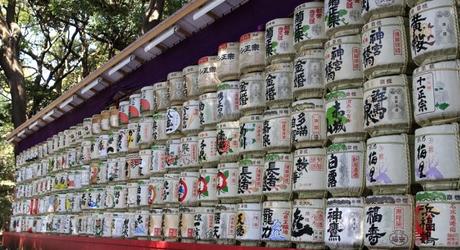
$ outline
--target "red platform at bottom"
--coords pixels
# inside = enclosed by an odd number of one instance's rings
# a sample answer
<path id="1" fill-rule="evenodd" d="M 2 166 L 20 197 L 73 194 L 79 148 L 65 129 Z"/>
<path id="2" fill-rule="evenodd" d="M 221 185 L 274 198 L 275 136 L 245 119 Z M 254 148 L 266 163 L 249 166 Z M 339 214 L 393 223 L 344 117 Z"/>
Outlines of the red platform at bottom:
<path id="1" fill-rule="evenodd" d="M 119 239 L 104 238 L 84 237 L 28 233 L 19 233 L 3 232 L 3 246 L 11 250 L 20 249 L 61 250 L 117 250 L 144 249 L 148 250 L 157 249 L 186 250 L 260 250 L 264 247 L 251 247 L 224 245 L 187 243 L 159 241 L 141 240 Z M 287 250 L 290 248 L 268 248 L 271 250 Z"/>

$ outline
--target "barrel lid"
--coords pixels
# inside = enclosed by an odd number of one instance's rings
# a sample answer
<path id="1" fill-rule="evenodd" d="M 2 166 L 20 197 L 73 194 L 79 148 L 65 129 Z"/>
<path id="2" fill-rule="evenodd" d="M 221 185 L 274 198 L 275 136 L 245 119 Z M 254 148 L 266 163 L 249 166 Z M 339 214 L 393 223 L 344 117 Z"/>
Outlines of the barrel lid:
<path id="1" fill-rule="evenodd" d="M 217 97 L 217 93 L 215 92 L 209 92 L 211 93 L 206 93 L 199 96 L 200 101 L 201 100 L 210 99 L 216 99 Z"/>
<path id="2" fill-rule="evenodd" d="M 436 201 L 460 201 L 460 191 L 423 191 L 417 193 L 415 198 L 417 203 L 420 202 L 427 201 L 431 202 Z"/>
<path id="3" fill-rule="evenodd" d="M 217 135 L 217 134 L 216 130 L 206 130 L 208 131 L 203 131 L 198 134 L 198 137 L 201 138 L 212 137 L 216 137 Z"/>
<path id="4" fill-rule="evenodd" d="M 219 129 L 232 128 L 239 128 L 239 121 L 231 121 L 227 122 L 222 122 L 217 124 L 217 128 Z"/>
<path id="5" fill-rule="evenodd" d="M 191 65 L 189 66 L 188 66 L 183 69 L 183 73 L 184 75 L 186 74 L 193 73 L 198 71 L 198 65 Z"/>
<path id="6" fill-rule="evenodd" d="M 171 72 L 167 75 L 167 79 L 169 80 L 175 78 L 182 78 L 183 76 L 183 72 L 181 71 L 177 71 L 175 72 Z"/>
<path id="7" fill-rule="evenodd" d="M 325 43 L 325 49 L 327 49 L 330 47 L 341 44 L 348 44 L 346 43 L 355 44 L 361 44 L 361 39 L 360 35 L 354 35 L 350 36 L 343 36 L 329 40 Z"/>
<path id="8" fill-rule="evenodd" d="M 239 42 L 227 42 L 220 44 L 218 47 L 218 53 L 220 54 L 221 52 L 225 52 L 226 49 L 239 49 L 239 44 L 240 46 Z"/>
<path id="9" fill-rule="evenodd" d="M 182 143 L 187 142 L 191 142 L 196 141 L 194 142 L 198 141 L 198 136 L 186 136 L 188 137 L 183 137 L 180 139 Z"/>
<path id="10" fill-rule="evenodd" d="M 270 207 L 271 208 L 291 208 L 291 202 L 287 201 L 266 201 L 263 203 L 263 207 L 266 208 Z"/>
<path id="11" fill-rule="evenodd" d="M 292 105 L 293 111 L 311 110 L 320 109 L 324 109 L 324 100 L 319 98 L 314 98 L 316 99 L 307 99 L 295 101 Z"/>
<path id="12" fill-rule="evenodd" d="M 242 203 L 238 204 L 238 210 L 253 210 L 260 211 L 261 209 L 261 204 L 259 203 Z"/>
<path id="13" fill-rule="evenodd" d="M 369 196 L 365 198 L 366 205 L 377 204 L 404 204 L 411 205 L 413 201 L 413 199 L 411 195 L 376 195 L 372 196 Z"/>
<path id="14" fill-rule="evenodd" d="M 146 86 L 142 88 L 141 87 L 141 91 L 153 90 L 153 86 Z"/>
<path id="15" fill-rule="evenodd" d="M 390 25 L 398 25 L 402 27 L 405 25 L 404 22 L 404 18 L 402 17 L 389 17 L 387 18 L 377 19 L 369 22 L 364 25 L 362 33 L 364 33 L 376 28 L 376 27 L 380 27 Z"/>
<path id="16" fill-rule="evenodd" d="M 240 76 L 240 82 L 247 80 L 245 81 L 255 80 L 264 81 L 264 76 L 265 76 L 264 72 L 250 72 L 252 73 L 247 73 Z"/>
<path id="17" fill-rule="evenodd" d="M 304 207 L 319 208 L 323 209 L 325 204 L 325 199 L 297 199 L 293 201 L 293 206 L 296 207 Z"/>
<path id="18" fill-rule="evenodd" d="M 257 121 L 262 122 L 263 122 L 263 115 L 247 115 L 249 116 L 244 116 L 240 118 L 239 123 L 240 121 L 240 125 L 242 125 L 242 123 L 257 122 Z"/>
<path id="19" fill-rule="evenodd" d="M 201 174 L 207 174 L 212 173 L 210 174 L 217 173 L 217 169 L 215 168 L 202 168 L 204 169 L 200 169 L 199 172 Z"/>
<path id="20" fill-rule="evenodd" d="M 226 163 L 219 163 L 218 165 L 218 169 L 236 168 L 240 167 L 239 166 L 237 162 L 230 162 Z"/>
<path id="21" fill-rule="evenodd" d="M 265 162 L 280 161 L 292 161 L 292 154 L 290 153 L 267 153 L 265 157 Z"/>
<path id="22" fill-rule="evenodd" d="M 291 18 L 278 18 L 276 19 L 270 20 L 270 21 L 266 23 L 266 29 L 274 26 L 283 25 L 292 25 L 293 21 L 293 19 Z"/>
<path id="23" fill-rule="evenodd" d="M 275 63 L 271 64 L 265 68 L 266 73 L 279 72 L 289 72 L 293 70 L 293 66 L 292 63 L 289 63 L 283 62 L 281 63 Z"/>
<path id="24" fill-rule="evenodd" d="M 194 177 L 198 178 L 199 177 L 199 173 L 197 172 L 181 172 L 180 176 L 183 177 Z"/>
<path id="25" fill-rule="evenodd" d="M 415 130 L 415 135 L 416 137 L 425 135 L 436 134 L 457 134 L 458 136 L 459 130 L 459 124 L 457 123 L 451 123 L 453 124 L 434 125 L 421 128 Z"/>
<path id="26" fill-rule="evenodd" d="M 364 149 L 364 142 L 348 142 L 344 143 L 334 143 L 327 147 L 327 153 L 347 152 L 352 151 L 363 151 Z"/>
<path id="27" fill-rule="evenodd" d="M 460 71 L 460 60 L 455 60 L 445 61 L 426 64 L 419 67 L 414 70 L 413 75 L 416 76 L 419 74 L 426 73 L 424 72 L 435 70 L 453 70 Z"/>
<path id="28" fill-rule="evenodd" d="M 129 101 L 121 101 L 119 104 L 119 106 L 129 105 Z"/>
<path id="29" fill-rule="evenodd" d="M 213 63 L 217 61 L 217 56 L 204 56 L 199 59 L 198 64 L 200 67 L 203 64 L 209 63 Z"/>
<path id="30" fill-rule="evenodd" d="M 166 81 L 162 81 L 164 82 L 158 82 L 153 85 L 154 90 L 157 90 L 165 88 L 169 87 L 168 86 L 168 82 Z"/>
<path id="31" fill-rule="evenodd" d="M 318 2 L 310 2 L 304 3 L 300 5 L 299 5 L 295 8 L 295 12 L 298 12 L 305 9 L 314 8 L 322 8 L 324 7 L 324 3 L 322 2 L 316 1 Z"/>
<path id="32" fill-rule="evenodd" d="M 297 53 L 296 57 L 294 61 L 301 58 L 312 58 L 324 60 L 324 49 L 304 49 Z"/>
<path id="33" fill-rule="evenodd" d="M 407 75 L 403 74 L 399 75 L 395 75 L 378 77 L 376 78 L 370 79 L 364 83 L 364 91 L 366 92 L 370 89 L 379 87 L 394 86 L 402 86 L 406 87 L 407 85 L 408 79 Z"/>
<path id="34" fill-rule="evenodd" d="M 357 98 L 362 98 L 363 96 L 363 89 L 361 88 L 356 88 L 352 89 L 349 89 L 337 90 L 329 92 L 325 97 L 326 101 L 341 100 Z"/>
<path id="35" fill-rule="evenodd" d="M 363 207 L 364 203 L 364 198 L 360 197 L 350 197 L 348 198 L 331 198 L 327 199 L 327 206 L 332 206 L 349 207 L 353 207 L 357 206 L 359 207 Z"/>
<path id="36" fill-rule="evenodd" d="M 262 158 L 244 158 L 239 161 L 239 165 L 242 166 L 261 165 L 265 164 L 264 163 L 264 159 Z"/>
<path id="37" fill-rule="evenodd" d="M 264 38 L 264 32 L 262 31 L 255 31 L 257 32 L 252 32 L 246 33 L 240 36 L 240 43 L 246 42 L 247 41 L 255 37 L 257 39 Z"/>

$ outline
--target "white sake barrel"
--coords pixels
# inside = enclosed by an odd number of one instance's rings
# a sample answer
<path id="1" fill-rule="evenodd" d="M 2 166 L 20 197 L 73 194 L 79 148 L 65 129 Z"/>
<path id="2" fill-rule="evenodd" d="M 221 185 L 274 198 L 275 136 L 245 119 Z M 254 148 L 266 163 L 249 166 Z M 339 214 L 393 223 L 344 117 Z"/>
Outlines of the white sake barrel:
<path id="1" fill-rule="evenodd" d="M 187 96 L 189 99 L 193 98 L 197 98 L 200 94 L 198 86 L 198 65 L 192 65 L 184 68 L 182 72 L 184 76 L 184 79 L 186 87 Z"/>
<path id="2" fill-rule="evenodd" d="M 131 94 L 129 98 L 129 118 L 131 119 L 135 119 L 140 117 L 141 113 L 140 104 L 141 94 Z"/>
<path id="3" fill-rule="evenodd" d="M 179 170 L 179 167 L 181 167 L 181 163 L 179 160 L 181 147 L 181 143 L 180 139 L 175 139 L 173 140 L 169 140 L 166 145 L 166 170 L 173 171 Z"/>
<path id="4" fill-rule="evenodd" d="M 290 132 L 291 124 L 291 113 L 289 108 L 285 109 L 274 109 L 268 110 L 264 112 L 263 140 L 263 146 L 267 152 L 286 152 L 290 151 L 291 147 L 291 130 Z"/>
<path id="5" fill-rule="evenodd" d="M 163 187 L 164 177 L 162 176 L 160 177 L 152 177 L 149 179 L 148 190 L 148 205 L 153 208 L 157 208 L 162 206 L 163 205 L 163 201 L 161 196 L 161 192 Z"/>
<path id="6" fill-rule="evenodd" d="M 327 142 L 326 133 L 326 119 L 324 103 L 323 99 L 308 99 L 296 101 L 292 105 L 291 125 L 292 141 L 293 145 L 297 148 L 322 146 Z"/>
<path id="7" fill-rule="evenodd" d="M 138 122 L 134 123 L 130 122 L 128 125 L 127 130 L 128 135 L 127 136 L 128 148 L 128 152 L 136 152 L 139 150 L 140 134 L 140 127 Z"/>
<path id="8" fill-rule="evenodd" d="M 265 97 L 266 105 L 272 108 L 289 107 L 293 99 L 292 88 L 293 65 L 289 62 L 290 63 L 280 63 L 272 64 L 266 67 L 265 76 Z"/>
<path id="9" fill-rule="evenodd" d="M 258 114 L 264 111 L 266 104 L 265 100 L 265 96 L 263 92 L 265 83 L 264 72 L 254 72 L 242 75 L 240 79 L 239 92 L 239 108 L 242 113 L 246 115 L 254 114 Z"/>
<path id="10" fill-rule="evenodd" d="M 364 231 L 363 233 L 364 213 L 364 198 L 331 198 L 327 200 L 327 206 L 325 212 L 325 224 L 324 226 L 325 230 L 324 241 L 327 246 L 332 249 L 360 249 L 363 245 Z"/>
<path id="11" fill-rule="evenodd" d="M 323 97 L 325 90 L 324 63 L 324 49 L 313 49 L 311 50 L 302 50 L 297 54 L 293 64 L 293 95 L 297 100 L 301 99 L 319 97 Z"/>
<path id="12" fill-rule="evenodd" d="M 182 129 L 181 129 L 184 134 L 191 135 L 195 135 L 201 130 L 200 125 L 201 127 L 200 120 L 200 104 L 199 100 L 190 100 L 183 103 L 182 111 Z"/>
<path id="13" fill-rule="evenodd" d="M 152 134 L 153 142 L 156 144 L 165 143 L 168 138 L 167 134 L 166 133 L 166 124 L 167 120 L 166 116 L 166 112 L 158 112 L 153 115 L 153 130 Z"/>
<path id="14" fill-rule="evenodd" d="M 213 241 L 214 221 L 215 209 L 212 207 L 197 207 L 195 211 L 194 223 L 195 227 L 194 229 L 195 231 L 195 238 L 199 243 L 201 242 L 202 243 L 206 242 Z"/>
<path id="15" fill-rule="evenodd" d="M 153 86 L 146 86 L 141 89 L 140 107 L 142 115 L 146 115 L 151 114 L 156 110 L 156 104 L 155 99 L 154 90 Z"/>
<path id="16" fill-rule="evenodd" d="M 327 137 L 335 143 L 347 141 L 355 141 L 364 140 L 366 137 L 366 132 L 364 131 L 363 110 L 363 93 L 361 88 L 356 89 L 347 89 L 334 91 L 327 94 L 325 98 L 326 100 L 326 111 L 327 133 Z"/>
<path id="17" fill-rule="evenodd" d="M 178 195 L 179 203 L 186 206 L 192 206 L 196 205 L 198 196 L 198 185 L 199 173 L 197 172 L 181 172 L 181 173 L 178 185 Z"/>
<path id="18" fill-rule="evenodd" d="M 128 152 L 128 129 L 126 128 L 120 128 L 118 131 L 118 136 L 117 153 L 118 151 L 120 155 L 123 155 Z"/>
<path id="19" fill-rule="evenodd" d="M 459 28 L 458 8 L 455 0 L 439 0 L 435 1 L 427 1 L 411 8 L 409 15 L 410 27 L 409 26 L 412 51 L 412 58 L 418 66 L 430 63 L 459 58 L 460 52 L 458 38 L 460 33 Z"/>
<path id="20" fill-rule="evenodd" d="M 261 213 L 262 207 L 260 203 L 239 203 L 238 206 L 236 218 L 236 240 L 241 241 L 243 245 L 247 245 L 251 244 L 256 246 L 258 242 L 261 239 L 262 219 Z"/>
<path id="21" fill-rule="evenodd" d="M 239 56 L 239 69 L 242 74 L 258 71 L 262 71 L 265 67 L 265 55 L 266 51 L 265 46 L 265 38 L 263 30 L 258 32 L 252 32 L 241 35 L 240 39 Z"/>
<path id="22" fill-rule="evenodd" d="M 238 159 L 239 153 L 240 137 L 239 139 L 240 134 L 239 121 L 235 121 L 231 122 L 224 122 L 217 124 L 217 152 L 219 153 L 219 157 L 221 161 L 234 161 Z"/>
<path id="23" fill-rule="evenodd" d="M 187 100 L 187 95 L 185 82 L 182 71 L 179 71 L 175 72 L 170 72 L 167 76 L 168 83 L 169 87 L 169 98 L 171 105 L 176 105 L 181 104 L 185 101 Z"/>
<path id="24" fill-rule="evenodd" d="M 374 137 L 367 140 L 366 163 L 365 173 L 366 175 L 366 187 L 371 189 L 374 194 L 386 194 L 409 193 L 411 182 L 411 157 L 409 147 L 409 137 L 405 134 L 401 134 L 399 135 L 393 135 Z"/>
<path id="25" fill-rule="evenodd" d="M 142 178 L 141 173 L 141 168 L 142 160 L 138 153 L 134 153 L 136 154 L 131 154 L 127 155 L 126 159 L 126 163 L 128 172 L 128 176 L 129 180 L 138 179 Z"/>
<path id="26" fill-rule="evenodd" d="M 163 186 L 161 191 L 162 201 L 168 205 L 174 205 L 179 203 L 178 192 L 178 187 L 180 176 L 179 174 L 166 174 L 165 173 L 164 178 Z"/>
<path id="27" fill-rule="evenodd" d="M 408 79 L 406 75 L 394 75 L 392 76 L 387 76 L 371 79 L 364 83 L 363 105 L 364 113 L 364 130 L 373 136 L 389 134 L 406 133 L 410 132 L 412 125 L 412 106 L 410 101 L 410 97 Z"/>
<path id="28" fill-rule="evenodd" d="M 209 92 L 216 91 L 217 89 L 217 84 L 221 82 L 218 78 L 217 72 L 217 56 L 206 56 L 199 59 L 198 64 L 199 69 L 198 76 L 198 87 L 200 91 L 201 95 L 202 94 Z"/>
<path id="29" fill-rule="evenodd" d="M 118 139 L 119 135 L 118 134 L 118 130 L 112 130 L 108 132 L 109 139 L 108 137 L 107 152 L 108 156 L 113 156 L 118 154 Z"/>
<path id="30" fill-rule="evenodd" d="M 361 47 L 362 45 L 363 60 L 362 62 L 364 75 L 369 79 L 384 75 L 403 74 L 409 71 L 408 67 L 410 63 L 408 36 L 406 29 L 408 23 L 406 18 L 400 17 L 391 17 L 372 21 L 363 26 L 362 40 Z"/>
<path id="31" fill-rule="evenodd" d="M 405 16 L 407 7 L 406 4 L 413 0 L 395 0 L 391 1 L 371 0 L 363 0 L 362 3 L 363 8 L 361 13 L 362 17 L 365 21 L 388 17 L 395 16 Z"/>
<path id="32" fill-rule="evenodd" d="M 288 62 L 292 60 L 295 52 L 293 45 L 293 26 L 292 28 L 293 18 L 277 18 L 279 19 L 274 19 L 266 23 L 265 28 L 265 38 L 266 60 L 266 64 L 276 63 L 281 62 Z"/>
<path id="33" fill-rule="evenodd" d="M 142 210 L 134 212 L 132 226 L 133 233 L 133 237 L 145 239 L 148 235 L 149 223 L 150 212 L 147 210 Z"/>
<path id="34" fill-rule="evenodd" d="M 456 249 L 460 248 L 460 244 L 458 240 L 458 233 L 460 229 L 460 221 L 458 215 L 460 212 L 460 191 L 429 191 L 427 192 L 420 192 L 416 194 L 416 204 L 414 214 L 414 218 L 415 245 L 421 249 Z"/>
<path id="35" fill-rule="evenodd" d="M 198 200 L 199 201 L 201 205 L 213 204 L 217 202 L 217 169 L 213 168 L 205 168 L 199 170 L 199 176 L 197 184 L 197 188 Z"/>
<path id="36" fill-rule="evenodd" d="M 113 220 L 112 218 L 113 214 L 108 212 L 104 212 L 103 215 L 103 220 L 104 224 L 103 225 L 103 229 L 102 236 L 105 237 L 112 237 L 112 226 Z M 76 214 L 74 217 L 76 222 L 72 221 L 72 226 L 75 227 L 76 234 L 77 234 L 76 225 L 77 218 Z"/>
<path id="37" fill-rule="evenodd" d="M 225 244 L 233 244 L 235 241 L 236 218 L 237 210 L 237 204 L 221 204 L 216 207 L 215 211 L 214 220 L 214 230 L 213 235 L 216 239 L 218 243 Z"/>
<path id="38" fill-rule="evenodd" d="M 150 148 L 150 147 L 153 142 L 153 126 L 154 122 L 152 117 L 143 117 L 139 122 L 139 145 L 141 149 Z"/>
<path id="39" fill-rule="evenodd" d="M 326 0 L 324 4 L 325 26 L 325 32 L 328 37 L 337 37 L 341 36 L 357 34 L 359 33 L 364 22 L 361 16 L 362 6 L 362 0 L 357 1 L 341 0 Z"/>
<path id="40" fill-rule="evenodd" d="M 365 142 L 355 142 L 353 143 L 349 143 L 331 144 L 327 150 L 327 190 L 335 196 L 358 196 L 363 192 L 365 183 L 363 174 L 364 166 L 364 160 Z"/>
<path id="41" fill-rule="evenodd" d="M 167 150 L 166 152 L 167 147 L 164 145 L 155 145 L 151 147 L 152 153 L 152 159 L 151 172 L 153 176 L 159 176 L 166 172 L 166 164 Z"/>
<path id="42" fill-rule="evenodd" d="M 194 242 L 195 232 L 194 217 L 195 219 L 195 208 L 191 207 L 182 207 L 179 209 L 180 213 L 180 232 L 181 242 Z"/>
<path id="43" fill-rule="evenodd" d="M 149 226 L 149 235 L 151 239 L 158 240 L 162 239 L 162 231 L 163 217 L 163 213 L 162 209 L 154 209 L 150 211 Z"/>
<path id="44" fill-rule="evenodd" d="M 113 188 L 113 208 L 116 209 L 125 209 L 127 206 L 127 200 L 128 190 L 126 185 L 124 184 L 118 184 L 120 185 L 114 185 L 109 187 L 112 188 Z"/>
<path id="45" fill-rule="evenodd" d="M 119 112 L 116 106 L 111 106 L 109 109 L 110 115 L 109 122 L 111 127 L 114 128 L 118 128 L 120 125 L 119 116 Z M 82 134 L 81 127 L 77 125 L 78 126 L 77 131 L 77 142 L 79 142 L 79 141 L 82 136 Z"/>
<path id="46" fill-rule="evenodd" d="M 199 153 L 198 160 L 199 158 L 199 163 L 205 166 L 214 165 L 219 161 L 219 155 L 217 151 L 217 133 L 214 129 L 209 131 L 205 131 L 201 132 L 198 134 L 199 142 Z"/>
<path id="47" fill-rule="evenodd" d="M 199 163 L 198 158 L 199 152 L 199 147 L 198 136 L 189 136 L 187 137 L 182 137 L 181 140 L 181 147 L 179 159 L 183 168 L 196 168 L 200 166 Z"/>
<path id="48" fill-rule="evenodd" d="M 135 208 L 139 206 L 141 197 L 141 193 L 140 195 L 141 189 L 139 183 L 136 181 L 131 182 L 127 183 L 127 206 L 130 208 Z"/>
<path id="49" fill-rule="evenodd" d="M 305 148 L 303 149 L 299 149 L 294 152 L 293 165 L 293 171 L 292 190 L 298 194 L 299 198 L 315 198 L 324 197 L 326 188 L 326 148 Z"/>
<path id="50" fill-rule="evenodd" d="M 264 165 L 263 188 L 263 193 L 267 198 L 267 200 L 289 200 L 292 194 L 292 165 L 293 163 L 292 158 L 292 154 L 288 153 L 272 153 L 266 155 Z"/>
<path id="51" fill-rule="evenodd" d="M 231 162 L 227 163 L 220 163 L 217 168 L 218 172 L 217 173 L 217 197 L 221 202 L 226 203 L 234 203 L 239 201 L 238 192 L 238 182 L 239 166 L 237 162 Z"/>
<path id="52" fill-rule="evenodd" d="M 168 209 L 163 209 L 164 216 L 163 223 L 163 234 L 166 241 L 177 241 L 179 237 L 179 224 L 180 220 L 179 215 L 179 210 L 175 208 L 166 208 Z"/>
<path id="53" fill-rule="evenodd" d="M 313 2 L 304 3 L 296 7 L 294 13 L 293 28 L 294 38 L 293 42 L 295 47 L 297 51 L 301 51 L 303 49 L 321 48 L 326 40 L 324 17 L 323 18 L 324 10 L 324 3 L 319 1 Z"/>
<path id="54" fill-rule="evenodd" d="M 149 149 L 144 149 L 139 151 L 139 157 L 141 158 L 141 162 L 139 168 L 139 177 L 140 179 L 149 178 L 151 174 L 152 156 L 152 151 Z"/>
<path id="55" fill-rule="evenodd" d="M 168 82 L 164 81 L 165 82 L 160 82 L 156 83 L 153 85 L 156 103 L 156 111 L 164 111 L 170 106 L 169 93 Z"/>
<path id="56" fill-rule="evenodd" d="M 217 99 L 217 118 L 219 122 L 237 120 L 240 116 L 240 108 L 239 110 L 240 102 L 240 96 L 239 81 L 229 81 L 218 84 Z"/>
<path id="57" fill-rule="evenodd" d="M 112 217 L 112 237 L 119 238 L 127 238 L 131 235 L 132 231 L 130 225 L 130 217 L 129 213 L 114 213 Z"/>
<path id="58" fill-rule="evenodd" d="M 365 236 L 364 241 L 365 246 L 371 249 L 385 248 L 398 249 L 411 249 L 413 245 L 413 220 L 414 202 L 412 196 L 408 195 L 389 195 L 387 196 L 368 196 L 365 200 L 366 203 L 364 209 L 365 214 L 364 229 Z"/>
<path id="59" fill-rule="evenodd" d="M 422 128 L 415 130 L 414 165 L 414 169 L 415 181 L 423 186 L 425 190 L 437 190 L 454 189 L 458 188 L 460 176 L 459 141 L 459 125 L 455 122 L 454 124 L 431 126 Z"/>
<path id="60" fill-rule="evenodd" d="M 430 64 L 415 69 L 412 81 L 413 104 L 415 121 L 422 126 L 434 124 L 441 124 L 460 120 L 460 101 L 457 97 L 460 93 L 460 59 L 453 61 L 447 61 Z"/>
<path id="61" fill-rule="evenodd" d="M 129 101 L 123 101 L 119 103 L 119 120 L 121 124 L 128 124 L 129 120 Z M 85 127 L 85 120 L 83 124 Z"/>
<path id="62" fill-rule="evenodd" d="M 219 45 L 218 49 L 217 60 L 217 75 L 220 81 L 237 80 L 239 77 L 239 46 L 240 46 L 239 42 L 226 42 L 228 43 L 223 43 Z"/>
<path id="63" fill-rule="evenodd" d="M 295 242 L 298 248 L 315 249 L 319 249 L 324 248 L 324 219 L 325 199 L 298 199 L 293 201 L 292 218 L 291 241 Z"/>
<path id="64" fill-rule="evenodd" d="M 166 133 L 169 137 L 170 138 L 177 138 L 181 136 L 182 122 L 182 106 L 171 106 L 167 109 L 166 114 L 166 130 L 165 128 Z"/>
<path id="65" fill-rule="evenodd" d="M 200 110 L 200 120 L 201 128 L 208 129 L 214 129 L 218 121 L 217 116 L 217 93 L 215 92 L 210 92 L 212 93 L 207 93 L 199 96 L 200 102 L 199 106 Z"/>
<path id="66" fill-rule="evenodd" d="M 325 83 L 327 88 L 331 90 L 352 87 L 361 87 L 364 81 L 364 77 L 362 67 L 362 62 L 361 37 L 357 35 L 352 36 L 344 36 L 329 40 L 326 42 L 324 55 L 325 61 Z"/>
<path id="67" fill-rule="evenodd" d="M 239 121 L 240 127 L 240 133 L 239 137 L 240 141 L 240 155 L 249 156 L 261 156 L 265 153 L 263 145 L 263 127 L 264 121 L 262 115 L 250 115 L 241 117 Z"/>
<path id="68" fill-rule="evenodd" d="M 243 201 L 260 201 L 262 198 L 262 189 L 264 162 L 263 158 L 248 158 L 240 160 L 239 165 L 238 190 L 238 194 Z"/>
<path id="69" fill-rule="evenodd" d="M 266 242 L 267 242 L 267 246 L 285 247 L 289 246 L 291 238 L 291 230 L 292 224 L 291 217 L 292 207 L 291 202 L 287 201 L 267 201 L 263 203 L 262 218 L 262 228 L 261 239 Z"/>

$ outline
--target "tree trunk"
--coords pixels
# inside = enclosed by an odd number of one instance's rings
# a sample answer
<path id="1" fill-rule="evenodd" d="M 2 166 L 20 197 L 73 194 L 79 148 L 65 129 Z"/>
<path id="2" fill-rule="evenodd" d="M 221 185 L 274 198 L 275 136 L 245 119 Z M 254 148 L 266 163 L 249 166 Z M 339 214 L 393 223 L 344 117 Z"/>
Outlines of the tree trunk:
<path id="1" fill-rule="evenodd" d="M 161 22 L 163 16 L 165 0 L 150 0 L 148 8 L 145 12 L 143 20 L 142 33 L 144 34 L 157 25 Z"/>

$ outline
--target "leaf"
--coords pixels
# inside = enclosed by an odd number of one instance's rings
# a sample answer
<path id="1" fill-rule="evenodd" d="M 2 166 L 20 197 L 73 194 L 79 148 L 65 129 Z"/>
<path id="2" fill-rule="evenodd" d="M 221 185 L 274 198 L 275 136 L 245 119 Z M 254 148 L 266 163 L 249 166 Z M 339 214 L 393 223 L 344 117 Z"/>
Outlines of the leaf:
<path id="1" fill-rule="evenodd" d="M 328 147 L 327 151 L 330 152 L 337 152 L 341 151 L 346 150 L 347 147 L 346 146 L 344 143 L 335 143 L 337 144 L 332 144 Z"/>
<path id="2" fill-rule="evenodd" d="M 227 177 L 228 179 L 229 175 L 229 171 L 227 170 L 225 171 L 223 172 L 225 173 L 223 173 L 225 177 Z"/>
<path id="3" fill-rule="evenodd" d="M 223 191 L 224 192 L 228 192 L 228 186 L 226 186 L 222 189 Z"/>
<path id="4" fill-rule="evenodd" d="M 446 109 L 450 106 L 449 104 L 444 102 L 445 103 L 436 103 L 435 106 L 436 107 L 441 110 L 445 110 Z"/>
<path id="5" fill-rule="evenodd" d="M 349 12 L 345 9 L 342 9 L 338 11 L 339 16 L 344 16 Z"/>
<path id="6" fill-rule="evenodd" d="M 209 196 L 209 192 L 207 191 L 206 191 L 202 194 L 205 196 Z"/>
<path id="7" fill-rule="evenodd" d="M 278 43 L 276 42 L 272 42 L 271 46 L 273 50 L 276 50 L 276 48 L 278 45 Z"/>
<path id="8" fill-rule="evenodd" d="M 208 183 L 210 182 L 210 176 L 206 176 L 205 179 L 207 184 Z"/>
<path id="9" fill-rule="evenodd" d="M 306 25 L 302 27 L 302 29 L 303 33 L 307 33 L 307 32 L 310 28 L 310 26 L 308 25 Z"/>

